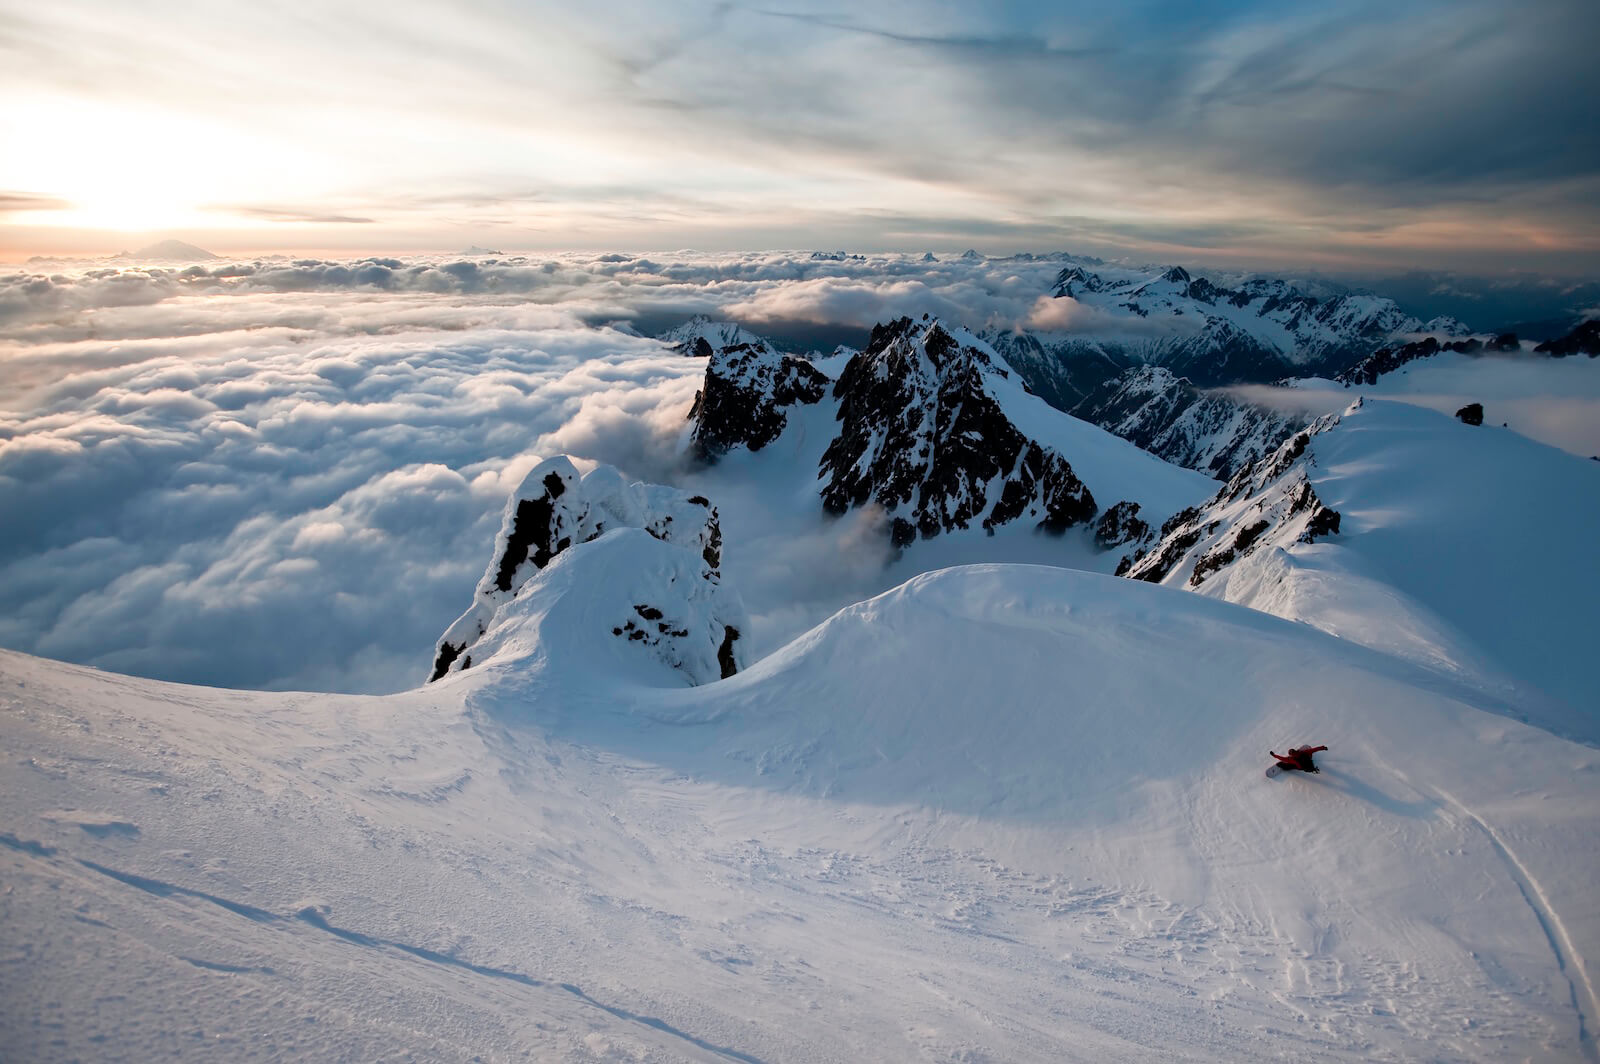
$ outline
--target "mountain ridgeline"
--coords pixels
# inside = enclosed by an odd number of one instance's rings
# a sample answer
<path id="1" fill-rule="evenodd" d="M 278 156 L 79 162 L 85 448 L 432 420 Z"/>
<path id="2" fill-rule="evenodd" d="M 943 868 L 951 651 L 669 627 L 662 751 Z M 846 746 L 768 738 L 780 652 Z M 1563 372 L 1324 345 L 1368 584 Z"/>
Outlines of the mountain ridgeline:
<path id="1" fill-rule="evenodd" d="M 703 462 L 716 462 L 737 447 L 759 453 L 781 435 L 797 411 L 807 407 L 827 408 L 811 425 L 831 425 L 813 457 L 820 509 L 834 516 L 869 508 L 882 517 L 889 537 L 896 548 L 944 534 L 1016 525 L 1056 534 L 1094 521 L 1103 504 L 1076 465 L 1081 459 L 1129 477 L 1101 475 L 1099 482 L 1135 509 L 1163 517 L 1203 491 L 1204 480 L 1179 471 L 1059 411 L 1032 394 L 996 352 L 976 335 L 933 319 L 905 318 L 876 325 L 864 350 L 849 353 L 834 379 L 803 358 L 782 353 L 766 342 L 727 344 L 708 355 L 704 381 L 690 412 L 689 450 Z"/>

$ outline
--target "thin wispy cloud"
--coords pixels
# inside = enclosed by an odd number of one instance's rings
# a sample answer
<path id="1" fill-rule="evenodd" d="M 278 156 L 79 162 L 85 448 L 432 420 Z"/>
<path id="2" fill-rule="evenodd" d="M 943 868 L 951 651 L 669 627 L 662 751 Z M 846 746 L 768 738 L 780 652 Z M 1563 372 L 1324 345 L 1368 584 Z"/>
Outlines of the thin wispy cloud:
<path id="1" fill-rule="evenodd" d="M 1545 0 L 1513 10 L 1494 0 L 1363 2 L 1326 6 L 1009 4 L 931 8 L 909 4 L 586 4 L 343 5 L 314 11 L 278 4 L 182 10 L 78 0 L 13 13 L 0 31 L 0 118 L 13 149 L 0 164 L 0 184 L 40 199 L 21 215 L 33 238 L 67 240 L 73 228 L 165 224 L 224 247 L 346 246 L 741 247 L 837 243 L 903 250 L 1006 231 L 1017 247 L 1203 255 L 1214 261 L 1592 267 L 1600 254 L 1600 146 L 1583 132 L 1600 124 L 1600 85 L 1589 55 L 1594 9 L 1582 0 Z M 118 156 L 139 154 L 139 196 L 115 186 Z"/>

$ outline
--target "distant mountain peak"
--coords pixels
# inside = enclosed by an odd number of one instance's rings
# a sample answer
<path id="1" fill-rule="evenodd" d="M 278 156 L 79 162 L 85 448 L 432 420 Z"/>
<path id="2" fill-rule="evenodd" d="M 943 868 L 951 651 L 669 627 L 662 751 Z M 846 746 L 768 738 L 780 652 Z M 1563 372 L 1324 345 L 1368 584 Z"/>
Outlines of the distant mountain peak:
<path id="1" fill-rule="evenodd" d="M 166 239 L 131 252 L 122 252 L 116 257 L 147 261 L 161 261 L 190 262 L 215 260 L 220 257 L 197 246 L 175 239 Z"/>
<path id="2" fill-rule="evenodd" d="M 1099 507 L 1064 455 L 1031 439 L 1013 422 L 995 392 L 995 382 L 1011 377 L 1002 360 L 972 334 L 948 328 L 936 319 L 903 318 L 874 326 L 868 346 L 846 365 L 834 387 L 841 429 L 822 458 L 824 508 L 836 514 L 874 502 L 890 518 L 891 538 L 897 546 L 976 524 L 987 530 L 1024 518 L 1040 527 L 1058 531 L 1091 519 Z"/>

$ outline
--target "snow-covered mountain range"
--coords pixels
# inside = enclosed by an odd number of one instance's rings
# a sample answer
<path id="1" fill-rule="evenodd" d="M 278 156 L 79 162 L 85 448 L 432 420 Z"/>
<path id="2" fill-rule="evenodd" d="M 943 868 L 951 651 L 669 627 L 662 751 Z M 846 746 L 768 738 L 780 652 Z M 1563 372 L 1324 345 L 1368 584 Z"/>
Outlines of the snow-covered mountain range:
<path id="1" fill-rule="evenodd" d="M 1225 392 L 1199 389 L 1163 366 L 1135 366 L 1099 386 L 1070 411 L 1076 416 L 1091 422 L 1169 461 L 1223 479 L 1271 451 L 1308 421 L 1304 416 L 1239 400 Z"/>
<path id="2" fill-rule="evenodd" d="M 1162 272 L 1070 266 L 1058 274 L 1052 295 L 1077 304 L 1076 314 L 1086 319 L 1081 330 L 1056 345 L 1064 353 L 1093 348 L 1128 360 L 1162 365 L 1202 385 L 1271 380 L 1337 368 L 1398 336 L 1418 333 L 1465 334 L 1466 328 L 1452 319 L 1437 319 L 1424 323 L 1404 313 L 1391 299 L 1365 294 L 1342 294 L 1323 299 L 1304 293 L 1285 280 L 1255 278 L 1230 289 L 1174 266 Z"/>

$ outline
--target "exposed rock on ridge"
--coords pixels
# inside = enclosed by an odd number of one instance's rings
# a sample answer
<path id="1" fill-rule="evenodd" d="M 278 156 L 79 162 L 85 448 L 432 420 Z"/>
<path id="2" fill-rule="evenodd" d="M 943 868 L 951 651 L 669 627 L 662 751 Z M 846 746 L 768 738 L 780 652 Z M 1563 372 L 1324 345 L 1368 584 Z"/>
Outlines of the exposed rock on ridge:
<path id="1" fill-rule="evenodd" d="M 1577 354 L 1584 354 L 1591 358 L 1600 357 L 1600 319 L 1591 319 L 1580 324 L 1567 334 L 1557 339 L 1542 343 L 1535 347 L 1536 352 L 1548 354 L 1558 357 L 1565 357 Z"/>
<path id="2" fill-rule="evenodd" d="M 1515 352 L 1521 348 L 1515 333 L 1506 333 L 1487 341 L 1472 338 L 1442 341 L 1431 336 L 1401 345 L 1383 347 L 1340 373 L 1335 378 L 1347 387 L 1376 384 L 1380 377 L 1416 360 L 1429 358 L 1442 353 L 1482 354 Z"/>
<path id="3" fill-rule="evenodd" d="M 786 408 L 799 404 L 815 404 L 825 397 L 830 379 L 803 359 L 780 353 L 764 340 L 721 347 L 710 356 L 702 388 L 697 393 L 689 417 L 695 422 L 691 433 L 692 451 L 703 461 L 713 461 L 738 444 L 757 452 L 780 435 L 787 424 Z"/>
<path id="4" fill-rule="evenodd" d="M 1307 543 L 1338 533 L 1342 515 L 1322 504 L 1310 482 L 1306 468 L 1316 460 L 1307 450 L 1312 438 L 1338 424 L 1341 416 L 1331 415 L 1320 419 L 1279 446 L 1272 454 L 1239 470 L 1211 501 L 1175 514 L 1162 528 L 1159 542 L 1151 549 L 1123 559 L 1116 574 L 1157 584 L 1182 580 L 1192 589 L 1257 550 Z"/>
<path id="5" fill-rule="evenodd" d="M 721 535 L 718 512 L 707 499 L 668 487 L 627 482 L 615 468 L 601 465 L 582 477 L 569 459 L 562 455 L 536 465 L 507 501 L 492 557 L 469 608 L 440 638 L 429 680 L 471 667 L 473 649 L 494 626 L 501 611 L 555 558 L 576 545 L 592 541 L 617 528 L 640 529 L 654 539 L 682 549 L 683 557 L 671 563 L 684 571 L 684 584 L 672 596 L 713 600 L 720 581 Z M 657 650 L 657 656 L 671 664 L 698 658 L 677 644 L 685 639 L 714 638 L 704 659 L 719 660 L 719 643 L 727 646 L 726 661 L 735 661 L 731 647 L 744 618 L 735 605 L 722 610 L 729 620 L 707 635 L 682 622 L 683 604 L 640 602 L 635 605 L 636 616 L 617 618 L 612 634 Z M 710 585 L 701 594 L 686 585 L 696 580 Z"/>
<path id="6" fill-rule="evenodd" d="M 867 348 L 850 360 L 833 388 L 841 428 L 821 459 L 823 506 L 834 515 L 874 502 L 886 511 L 895 545 L 978 524 L 987 530 L 1023 518 L 1055 532 L 1091 519 L 1098 509 L 1093 497 L 1064 456 L 1028 438 L 1009 419 L 991 390 L 993 380 L 1011 377 L 1002 360 L 978 338 L 935 321 L 902 319 L 875 327 Z"/>
<path id="7" fill-rule="evenodd" d="M 1162 366 L 1136 366 L 1102 385 L 1069 412 L 1097 425 L 1170 462 L 1223 479 L 1273 451 L 1283 440 L 1304 426 L 1306 418 L 1238 400 L 1218 391 L 1203 391 Z"/>

